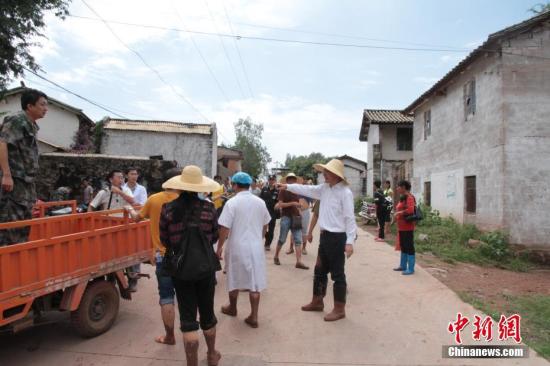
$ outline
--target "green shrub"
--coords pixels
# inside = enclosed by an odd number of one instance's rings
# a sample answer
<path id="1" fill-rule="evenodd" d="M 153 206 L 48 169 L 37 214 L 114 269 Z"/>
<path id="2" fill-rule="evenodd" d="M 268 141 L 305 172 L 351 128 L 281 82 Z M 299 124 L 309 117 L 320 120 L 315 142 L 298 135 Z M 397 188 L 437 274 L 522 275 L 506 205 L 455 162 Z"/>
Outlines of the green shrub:
<path id="1" fill-rule="evenodd" d="M 510 250 L 508 244 L 507 239 L 505 234 L 499 231 L 493 231 L 481 235 L 480 239 L 482 242 L 479 248 L 480 253 L 484 256 L 491 259 L 498 260 L 502 260 L 510 257 Z"/>
<path id="2" fill-rule="evenodd" d="M 363 197 L 358 197 L 354 199 L 354 210 L 355 214 L 358 214 L 361 210 L 363 201 Z"/>

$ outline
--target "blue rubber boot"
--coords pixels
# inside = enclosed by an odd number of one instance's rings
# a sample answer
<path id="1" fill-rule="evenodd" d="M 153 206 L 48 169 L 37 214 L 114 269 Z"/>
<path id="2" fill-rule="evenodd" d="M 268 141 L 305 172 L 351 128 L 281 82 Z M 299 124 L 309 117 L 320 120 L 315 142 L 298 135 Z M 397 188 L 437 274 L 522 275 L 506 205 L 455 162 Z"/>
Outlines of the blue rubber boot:
<path id="1" fill-rule="evenodd" d="M 415 255 L 407 255 L 408 269 L 402 272 L 402 275 L 410 275 L 414 274 L 415 260 Z"/>
<path id="2" fill-rule="evenodd" d="M 400 264 L 398 268 L 395 268 L 392 270 L 397 271 L 405 271 L 407 268 L 407 254 L 406 254 L 402 252 L 401 255 L 400 260 Z"/>

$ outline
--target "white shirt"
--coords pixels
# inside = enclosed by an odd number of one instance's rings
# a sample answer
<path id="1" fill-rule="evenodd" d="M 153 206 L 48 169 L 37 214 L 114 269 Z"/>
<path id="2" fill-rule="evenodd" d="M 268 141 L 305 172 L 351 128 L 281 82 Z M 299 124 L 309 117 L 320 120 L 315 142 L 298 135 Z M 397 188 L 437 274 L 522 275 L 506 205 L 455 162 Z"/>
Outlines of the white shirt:
<path id="1" fill-rule="evenodd" d="M 117 209 L 124 208 L 124 206 L 130 205 L 122 196 L 113 193 L 111 197 L 111 192 L 109 188 L 104 189 L 100 190 L 90 204 L 94 209 L 106 210 L 113 209 Z M 133 195 L 130 189 L 123 186 L 122 189 L 123 193 L 132 197 Z M 110 208 L 109 205 L 109 200 L 110 202 Z"/>
<path id="2" fill-rule="evenodd" d="M 227 202 L 218 220 L 218 224 L 230 230 L 229 236 L 226 242 L 225 259 L 227 275 L 227 290 L 247 290 L 258 292 L 267 287 L 265 256 L 263 238 L 263 228 L 272 220 L 263 200 L 255 196 L 250 191 L 241 191 Z"/>
<path id="3" fill-rule="evenodd" d="M 321 202 L 318 222 L 321 229 L 331 232 L 345 232 L 347 236 L 346 244 L 354 244 L 356 237 L 357 228 L 355 218 L 354 209 L 353 194 L 347 185 L 341 182 L 332 187 L 327 183 L 315 186 L 295 184 L 289 184 L 287 189 L 291 192 L 300 195 L 320 200 Z"/>
<path id="4" fill-rule="evenodd" d="M 123 185 L 123 188 L 127 188 L 132 192 L 134 199 L 135 204 L 141 205 L 142 206 L 146 203 L 147 199 L 147 192 L 145 187 L 137 183 L 136 182 L 136 186 L 132 189 L 127 183 Z"/>

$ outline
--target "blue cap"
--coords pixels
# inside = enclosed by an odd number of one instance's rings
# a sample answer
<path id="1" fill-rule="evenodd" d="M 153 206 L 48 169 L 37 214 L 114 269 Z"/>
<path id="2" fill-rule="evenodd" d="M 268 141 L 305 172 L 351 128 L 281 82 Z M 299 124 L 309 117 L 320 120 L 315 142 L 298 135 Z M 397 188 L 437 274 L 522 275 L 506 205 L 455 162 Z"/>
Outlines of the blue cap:
<path id="1" fill-rule="evenodd" d="M 251 176 L 248 174 L 244 172 L 239 172 L 235 174 L 231 177 L 232 184 L 233 183 L 247 185 L 253 184 L 252 183 L 253 181 Z"/>

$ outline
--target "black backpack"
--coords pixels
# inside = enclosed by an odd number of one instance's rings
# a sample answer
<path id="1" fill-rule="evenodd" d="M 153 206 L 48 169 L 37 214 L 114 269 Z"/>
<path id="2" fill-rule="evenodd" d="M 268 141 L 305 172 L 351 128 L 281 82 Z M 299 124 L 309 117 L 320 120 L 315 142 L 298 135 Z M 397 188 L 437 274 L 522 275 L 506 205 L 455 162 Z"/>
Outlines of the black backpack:
<path id="1" fill-rule="evenodd" d="M 217 271 L 221 270 L 221 265 L 219 259 L 214 251 L 213 247 L 208 241 L 205 235 L 201 230 L 198 224 L 198 219 L 192 222 L 187 224 L 182 235 L 179 245 L 167 248 L 162 264 L 162 271 L 164 275 L 173 277 L 180 280 L 189 281 L 196 281 L 207 277 Z"/>
<path id="2" fill-rule="evenodd" d="M 423 218 L 423 214 L 421 209 L 419 205 L 417 203 L 416 205 L 416 200 L 413 195 L 413 197 L 415 202 L 414 214 L 406 216 L 405 219 L 406 221 L 411 222 L 417 222 L 422 220 Z"/>

